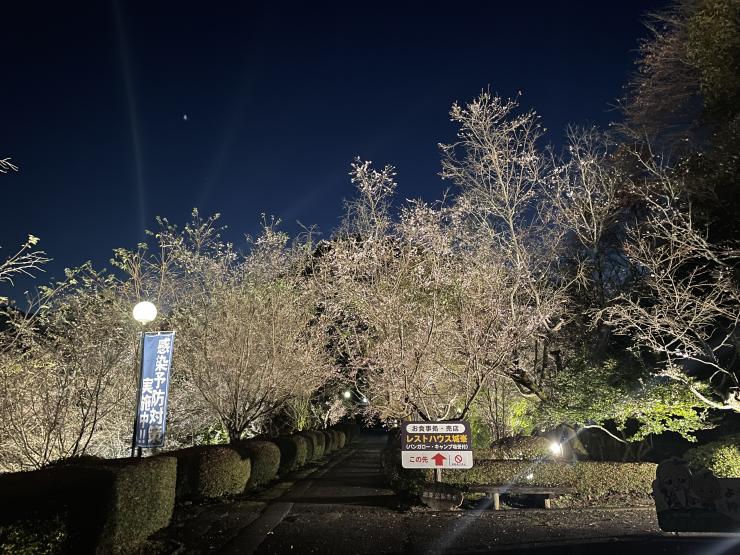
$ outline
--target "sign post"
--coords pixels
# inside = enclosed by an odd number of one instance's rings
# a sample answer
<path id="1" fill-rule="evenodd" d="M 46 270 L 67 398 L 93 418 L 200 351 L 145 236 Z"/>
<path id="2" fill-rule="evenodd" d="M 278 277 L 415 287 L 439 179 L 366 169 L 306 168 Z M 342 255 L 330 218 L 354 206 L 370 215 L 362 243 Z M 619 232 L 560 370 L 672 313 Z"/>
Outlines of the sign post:
<path id="1" fill-rule="evenodd" d="M 473 461 L 470 428 L 466 421 L 446 421 L 444 422 L 406 422 L 402 423 L 401 437 L 402 461 L 403 468 L 433 468 L 438 482 L 441 475 L 441 469 L 468 469 L 473 467 Z"/>
<path id="2" fill-rule="evenodd" d="M 140 457 L 142 448 L 159 448 L 164 446 L 166 431 L 166 420 L 169 379 L 175 331 L 147 333 L 143 334 L 141 348 L 141 358 L 136 413 L 132 443 L 132 458 L 135 454 L 137 449 Z"/>
<path id="3" fill-rule="evenodd" d="M 473 467 L 472 440 L 468 423 L 464 421 L 445 421 L 443 422 L 403 422 L 401 431 L 402 467 L 411 469 L 430 468 L 435 470 L 435 484 L 425 487 L 422 492 L 421 499 L 424 504 L 435 510 L 450 510 L 460 506 L 463 500 L 463 494 L 456 488 L 442 482 L 442 469 L 468 469 Z"/>

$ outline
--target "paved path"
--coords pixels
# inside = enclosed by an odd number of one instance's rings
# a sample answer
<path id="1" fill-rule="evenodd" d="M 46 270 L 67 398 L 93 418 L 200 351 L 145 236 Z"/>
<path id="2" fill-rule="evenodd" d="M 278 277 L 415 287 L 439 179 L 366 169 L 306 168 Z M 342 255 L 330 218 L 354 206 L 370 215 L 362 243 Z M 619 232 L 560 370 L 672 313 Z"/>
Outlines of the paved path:
<path id="1" fill-rule="evenodd" d="M 268 505 L 255 520 L 242 529 L 217 552 L 225 555 L 246 554 L 326 553 L 330 555 L 399 553 L 410 554 L 443 553 L 489 553 L 524 548 L 532 555 L 598 554 L 629 555 L 669 553 L 675 555 L 703 552 L 708 549 L 715 555 L 740 552 L 738 539 L 679 538 L 679 542 L 660 533 L 653 508 L 520 510 L 436 512 L 421 508 L 401 509 L 401 501 L 387 485 L 380 468 L 380 454 L 385 445 L 385 436 L 368 434 L 347 453 L 338 455 L 331 463 L 315 472 Z"/>
<path id="2" fill-rule="evenodd" d="M 321 519 L 322 530 L 332 529 L 339 514 L 345 519 L 361 521 L 370 513 L 379 512 L 386 518 L 399 507 L 400 501 L 386 483 L 380 467 L 381 453 L 386 444 L 386 434 L 365 434 L 351 450 L 291 489 L 268 507 L 257 520 L 248 526 L 221 551 L 224 555 L 250 553 L 282 553 L 300 548 L 297 552 L 306 553 L 307 541 L 316 540 L 318 548 L 323 542 L 320 531 L 309 521 L 315 518 Z M 341 552 L 354 553 L 355 549 L 343 544 Z M 364 524 L 358 522 L 352 522 L 353 534 Z"/>

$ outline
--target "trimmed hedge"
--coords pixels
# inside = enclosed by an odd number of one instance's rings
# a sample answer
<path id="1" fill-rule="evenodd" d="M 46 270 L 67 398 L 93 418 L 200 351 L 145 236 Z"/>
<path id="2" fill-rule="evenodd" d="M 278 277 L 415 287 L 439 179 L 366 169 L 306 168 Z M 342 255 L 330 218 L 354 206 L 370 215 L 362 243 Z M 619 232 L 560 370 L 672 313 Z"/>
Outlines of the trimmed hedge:
<path id="1" fill-rule="evenodd" d="M 251 473 L 246 484 L 246 489 L 248 489 L 268 483 L 276 478 L 281 462 L 281 452 L 279 447 L 274 442 L 254 439 L 240 442 L 233 446 L 244 457 L 248 457 L 251 461 Z"/>
<path id="2" fill-rule="evenodd" d="M 308 462 L 314 460 L 314 451 L 315 441 L 312 436 L 305 432 L 298 432 L 292 435 L 299 437 L 303 439 L 305 443 L 306 447 L 306 457 L 305 461 Z"/>
<path id="3" fill-rule="evenodd" d="M 112 505 L 113 512 L 106 521 L 106 525 L 103 531 L 104 540 L 101 544 L 111 549 L 115 547 L 134 545 L 144 540 L 154 532 L 168 525 L 174 509 L 177 468 L 177 460 L 171 457 L 150 457 L 138 460 L 124 459 L 103 462 L 102 467 L 114 474 Z"/>
<path id="4" fill-rule="evenodd" d="M 314 451 L 312 460 L 319 460 L 325 454 L 326 440 L 326 436 L 322 432 L 314 430 L 308 431 L 302 433 L 312 438 Z"/>
<path id="5" fill-rule="evenodd" d="M 733 434 L 725 437 L 718 441 L 712 442 L 690 449 L 685 453 L 683 458 L 688 462 L 690 467 L 694 471 L 704 468 L 711 470 L 716 477 L 723 478 L 740 478 L 740 434 Z"/>
<path id="6" fill-rule="evenodd" d="M 648 495 L 652 490 L 652 483 L 655 479 L 657 464 L 651 463 L 578 462 L 572 464 L 560 462 L 540 461 L 536 462 L 481 460 L 475 462 L 473 468 L 468 470 L 444 470 L 443 481 L 448 484 L 463 486 L 476 483 L 495 485 L 518 485 L 574 487 L 577 495 L 601 496 L 611 493 Z M 433 480 L 433 471 L 426 471 L 427 480 Z"/>
<path id="7" fill-rule="evenodd" d="M 552 458 L 550 450 L 550 440 L 544 437 L 538 436 L 514 436 L 504 438 L 492 444 L 490 448 L 486 449 L 476 449 L 474 455 L 474 460 L 486 459 L 501 460 L 523 460 L 527 461 L 536 460 L 544 458 Z"/>
<path id="8" fill-rule="evenodd" d="M 77 550 L 84 553 L 94 552 L 104 525 L 106 511 L 109 501 L 104 493 L 112 491 L 113 475 L 102 469 L 88 469 L 76 466 L 62 467 L 58 466 L 35 471 L 4 474 L 0 476 L 0 548 L 1 553 L 29 552 L 49 539 L 55 542 L 53 553 Z M 37 529 L 42 531 L 39 536 Z"/>
<path id="9" fill-rule="evenodd" d="M 338 449 L 343 449 L 347 443 L 346 436 L 345 432 L 340 429 L 334 429 L 333 431 L 336 436 L 337 448 Z"/>
<path id="10" fill-rule="evenodd" d="M 305 437 L 298 435 L 292 435 L 288 436 L 281 436 L 270 440 L 280 449 L 280 463 L 278 472 L 281 474 L 293 471 L 298 469 L 304 465 L 307 459 L 307 453 L 309 440 Z"/>
<path id="11" fill-rule="evenodd" d="M 314 456 L 318 458 L 323 457 L 327 450 L 327 439 L 325 434 L 318 430 L 314 430 L 309 432 L 311 434 L 315 437 L 316 440 Z"/>
<path id="12" fill-rule="evenodd" d="M 325 449 L 324 453 L 329 454 L 336 451 L 337 447 L 336 442 L 336 438 L 332 431 L 327 429 L 324 429 L 319 432 L 324 435 L 325 439 Z"/>
<path id="13" fill-rule="evenodd" d="M 4 554 L 35 555 L 53 555 L 70 551 L 67 541 L 68 537 L 68 531 L 65 521 L 60 517 L 39 518 L 31 516 L 26 518 L 0 526 L 0 553 Z"/>
<path id="14" fill-rule="evenodd" d="M 191 497 L 198 498 L 213 498 L 242 493 L 251 475 L 251 462 L 248 457 L 244 457 L 236 450 L 230 446 L 221 445 L 199 446 L 169 452 L 165 455 L 177 458 L 177 486 L 176 491 L 178 499 Z"/>
<path id="15" fill-rule="evenodd" d="M 101 463 L 86 462 L 56 466 L 38 471 L 4 475 L 0 476 L 0 544 L 5 552 L 22 552 L 45 540 L 58 543 L 49 547 L 51 551 L 82 553 L 102 552 L 106 553 L 129 549 L 144 541 L 149 535 L 168 525 L 174 508 L 177 462 L 174 458 L 162 456 L 142 459 L 107 460 Z"/>
<path id="16" fill-rule="evenodd" d="M 354 442 L 357 438 L 359 434 L 359 426 L 353 423 L 348 422 L 341 424 L 336 427 L 345 434 L 345 446 L 347 446 Z"/>

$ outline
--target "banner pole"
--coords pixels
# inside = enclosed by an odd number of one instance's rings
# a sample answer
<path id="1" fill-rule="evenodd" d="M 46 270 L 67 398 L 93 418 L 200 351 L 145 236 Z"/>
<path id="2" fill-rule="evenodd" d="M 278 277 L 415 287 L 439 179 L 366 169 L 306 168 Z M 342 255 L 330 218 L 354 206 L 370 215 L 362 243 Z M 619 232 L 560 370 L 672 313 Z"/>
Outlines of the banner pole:
<path id="1" fill-rule="evenodd" d="M 133 429 L 131 449 L 131 456 L 132 458 L 136 456 L 136 439 L 138 423 L 138 416 L 140 405 L 140 401 L 142 384 L 141 382 L 143 374 L 144 339 L 145 333 L 140 331 L 140 339 L 138 357 L 138 376 L 136 380 L 137 385 L 136 390 L 136 404 Z M 138 451 L 138 456 L 141 457 L 141 448 Z"/>

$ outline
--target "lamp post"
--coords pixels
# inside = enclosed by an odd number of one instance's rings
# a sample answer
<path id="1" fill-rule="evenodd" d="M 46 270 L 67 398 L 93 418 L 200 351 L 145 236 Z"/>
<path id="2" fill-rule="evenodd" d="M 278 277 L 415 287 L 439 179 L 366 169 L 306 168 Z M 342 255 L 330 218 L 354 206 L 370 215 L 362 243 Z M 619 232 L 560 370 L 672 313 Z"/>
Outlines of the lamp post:
<path id="1" fill-rule="evenodd" d="M 136 454 L 136 440 L 137 422 L 141 392 L 141 386 L 144 344 L 144 338 L 143 327 L 154 320 L 157 315 L 157 309 L 155 305 L 148 301 L 141 301 L 134 306 L 132 313 L 133 317 L 141 326 L 139 350 L 137 358 L 138 374 L 136 378 L 137 387 L 136 390 L 136 406 L 132 436 L 131 455 L 133 458 Z M 141 456 L 141 449 L 138 449 L 138 455 Z"/>
<path id="2" fill-rule="evenodd" d="M 135 305 L 132 312 L 133 318 L 143 326 L 144 325 L 154 320 L 157 315 L 157 309 L 154 304 L 148 301 L 142 301 Z"/>

